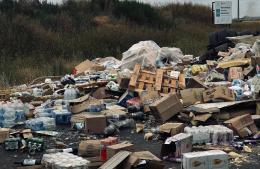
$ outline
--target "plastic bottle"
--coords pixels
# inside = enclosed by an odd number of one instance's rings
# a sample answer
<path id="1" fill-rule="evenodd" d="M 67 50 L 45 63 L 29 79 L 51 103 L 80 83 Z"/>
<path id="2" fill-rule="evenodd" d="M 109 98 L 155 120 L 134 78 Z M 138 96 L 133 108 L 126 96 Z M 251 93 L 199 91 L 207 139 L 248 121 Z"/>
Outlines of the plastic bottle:
<path id="1" fill-rule="evenodd" d="M 133 113 L 138 112 L 142 109 L 141 108 L 139 105 L 132 105 L 134 106 L 129 106 L 127 109 L 129 113 Z"/>
<path id="2" fill-rule="evenodd" d="M 65 88 L 64 96 L 64 100 L 72 100 L 77 98 L 78 94 L 78 93 L 77 89 L 73 88 L 67 88 L 66 90 Z"/>
<path id="3" fill-rule="evenodd" d="M 144 113 L 142 112 L 137 112 L 129 114 L 130 117 L 136 120 L 143 120 L 144 118 Z"/>
<path id="4" fill-rule="evenodd" d="M 125 120 L 116 122 L 115 125 L 116 126 L 119 128 L 123 128 L 134 127 L 135 121 L 132 119 L 127 119 Z"/>
<path id="5" fill-rule="evenodd" d="M 74 148 L 68 148 L 64 149 L 47 149 L 46 152 L 47 153 L 51 154 L 52 153 L 64 152 L 71 153 L 77 155 L 78 151 L 78 149 Z"/>
<path id="6" fill-rule="evenodd" d="M 111 124 L 104 129 L 104 134 L 107 135 L 112 135 L 116 133 L 117 131 L 117 129 L 115 125 L 113 124 Z"/>
<path id="7" fill-rule="evenodd" d="M 101 141 L 101 145 L 100 154 L 101 161 L 106 161 L 107 159 L 107 151 L 105 142 Z"/>
<path id="8" fill-rule="evenodd" d="M 41 160 L 39 159 L 25 159 L 21 161 L 14 162 L 14 164 L 19 164 L 23 166 L 28 166 L 41 165 Z"/>
<path id="9" fill-rule="evenodd" d="M 260 76 L 260 66 L 258 64 L 256 67 L 256 73 L 259 78 Z"/>

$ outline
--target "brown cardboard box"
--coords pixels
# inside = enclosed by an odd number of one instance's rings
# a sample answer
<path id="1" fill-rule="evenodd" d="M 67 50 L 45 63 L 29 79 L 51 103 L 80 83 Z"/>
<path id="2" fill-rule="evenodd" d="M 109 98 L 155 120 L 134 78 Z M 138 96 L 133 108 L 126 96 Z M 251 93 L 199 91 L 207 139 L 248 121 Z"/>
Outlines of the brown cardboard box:
<path id="1" fill-rule="evenodd" d="M 216 100 L 233 101 L 235 101 L 235 93 L 231 90 L 226 87 L 222 86 L 219 86 L 212 89 L 209 89 L 203 92 L 203 99 L 205 103 L 210 102 Z"/>
<path id="2" fill-rule="evenodd" d="M 69 108 L 70 112 L 75 113 L 73 114 L 79 113 L 84 111 L 88 108 L 90 104 L 102 104 L 102 100 L 98 100 L 94 98 L 89 96 L 90 95 L 86 95 L 84 96 L 83 96 L 79 98 L 72 100 L 69 101 Z"/>
<path id="3" fill-rule="evenodd" d="M 188 80 L 186 88 L 203 88 L 208 89 L 208 88 L 201 80 L 196 77 L 192 77 Z"/>
<path id="4" fill-rule="evenodd" d="M 121 151 L 119 152 L 111 158 L 105 162 L 102 166 L 99 167 L 99 169 L 121 169 L 125 168 L 123 166 L 126 160 L 129 156 L 131 153 L 132 152 L 125 151 Z"/>
<path id="5" fill-rule="evenodd" d="M 159 128 L 159 132 L 161 133 L 165 133 L 170 135 L 171 136 L 178 134 L 182 132 L 183 132 L 185 125 L 182 123 L 166 123 L 162 125 Z"/>
<path id="6" fill-rule="evenodd" d="M 101 71 L 105 70 L 104 66 L 102 66 L 91 61 L 87 60 L 84 61 L 80 63 L 80 64 L 75 67 L 76 73 L 76 74 L 80 74 L 87 70 L 92 70 Z"/>
<path id="7" fill-rule="evenodd" d="M 242 67 L 233 67 L 229 68 L 228 80 L 231 81 L 235 79 L 243 79 L 243 72 Z"/>
<path id="8" fill-rule="evenodd" d="M 127 142 L 123 142 L 123 143 L 116 144 L 108 146 L 107 147 L 107 155 L 108 159 L 110 158 L 120 151 L 122 151 L 123 150 L 132 152 L 134 149 L 133 145 L 134 147 L 134 145 Z"/>
<path id="9" fill-rule="evenodd" d="M 90 134 L 101 134 L 103 133 L 105 128 L 107 127 L 106 118 L 104 115 L 87 115 L 85 122 L 85 133 Z"/>
<path id="10" fill-rule="evenodd" d="M 10 129 L 8 128 L 0 128 L 0 143 L 4 143 L 5 139 L 8 138 L 9 138 Z"/>
<path id="11" fill-rule="evenodd" d="M 191 152 L 192 148 L 192 135 L 190 134 L 184 133 L 180 133 L 176 135 L 168 138 L 162 146 L 161 149 L 161 156 L 162 158 L 165 157 L 170 159 L 171 157 L 176 158 L 177 158 L 181 157 L 183 153 Z"/>
<path id="12" fill-rule="evenodd" d="M 100 140 L 84 140 L 79 143 L 78 151 L 78 155 L 83 156 L 89 157 L 93 157 L 100 156 L 100 150 L 101 144 Z"/>
<path id="13" fill-rule="evenodd" d="M 154 169 L 163 169 L 164 167 L 164 165 L 162 164 L 160 159 L 150 152 L 148 151 L 142 151 L 138 152 L 135 152 L 131 154 L 124 164 L 123 168 L 126 169 L 130 169 L 135 166 L 141 161 L 139 160 L 145 160 L 149 163 L 148 164 L 145 168 Z"/>
<path id="14" fill-rule="evenodd" d="M 151 112 L 153 113 L 153 114 L 158 120 L 165 121 L 169 119 L 173 116 L 182 111 L 183 107 L 182 104 L 176 94 L 171 94 L 169 95 L 164 97 L 156 101 L 150 105 Z"/>
<path id="15" fill-rule="evenodd" d="M 236 132 L 239 136 L 243 138 L 244 137 L 254 134 L 258 131 L 250 114 L 246 114 L 246 115 L 239 116 L 223 122 Z"/>
<path id="16" fill-rule="evenodd" d="M 198 102 L 203 103 L 203 92 L 206 90 L 203 88 L 193 88 L 191 89 L 185 89 L 180 91 L 183 102 L 184 107 L 185 106 L 188 106 L 194 104 Z"/>

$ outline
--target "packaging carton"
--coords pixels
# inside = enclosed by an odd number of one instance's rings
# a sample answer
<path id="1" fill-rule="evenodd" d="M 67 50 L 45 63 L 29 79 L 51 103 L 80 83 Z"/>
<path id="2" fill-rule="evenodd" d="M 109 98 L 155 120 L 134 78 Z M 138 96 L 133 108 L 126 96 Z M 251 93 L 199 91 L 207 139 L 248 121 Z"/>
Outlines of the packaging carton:
<path id="1" fill-rule="evenodd" d="M 235 101 L 235 93 L 231 90 L 226 87 L 222 86 L 219 86 L 212 89 L 209 89 L 203 92 L 203 98 L 204 102 L 209 102 L 218 100 L 231 101 Z"/>
<path id="2" fill-rule="evenodd" d="M 106 118 L 104 115 L 87 115 L 85 121 L 85 133 L 90 134 L 101 134 L 103 133 L 105 128 L 107 127 Z"/>
<path id="3" fill-rule="evenodd" d="M 138 168 L 138 165 L 141 160 L 145 160 L 146 161 L 146 165 L 142 168 L 156 169 L 160 169 L 164 168 L 164 165 L 162 164 L 160 159 L 150 152 L 148 151 L 139 151 L 141 152 L 136 152 L 132 153 L 126 161 L 123 166 L 124 169 Z"/>
<path id="4" fill-rule="evenodd" d="M 9 138 L 10 129 L 8 128 L 0 128 L 0 143 L 4 143 L 5 139 Z"/>
<path id="5" fill-rule="evenodd" d="M 100 165 L 99 169 L 122 169 L 126 159 L 127 159 L 127 157 L 132 153 L 128 151 L 121 151 L 119 152 L 107 161 L 101 166 Z"/>
<path id="6" fill-rule="evenodd" d="M 184 129 L 185 125 L 182 123 L 166 123 L 162 125 L 159 128 L 159 132 L 163 134 L 165 134 L 169 136 L 173 136 L 180 133 L 184 131 Z"/>
<path id="7" fill-rule="evenodd" d="M 105 70 L 104 66 L 102 66 L 93 62 L 89 61 L 90 60 L 86 60 L 82 62 L 74 68 L 75 74 L 79 74 L 83 73 L 87 70 L 90 70 L 101 71 Z"/>
<path id="8" fill-rule="evenodd" d="M 133 145 L 134 146 L 135 145 L 125 142 L 121 143 L 108 146 L 107 147 L 107 157 L 110 158 L 120 151 L 122 151 L 123 150 L 132 152 L 134 149 Z"/>
<path id="9" fill-rule="evenodd" d="M 181 96 L 183 101 L 183 105 L 186 106 L 187 106 L 197 103 L 197 102 L 202 103 L 203 103 L 203 92 L 206 90 L 203 88 L 193 88 L 191 89 L 187 89 L 181 90 Z"/>
<path id="10" fill-rule="evenodd" d="M 183 153 L 186 153 L 191 151 L 192 149 L 192 135 L 187 133 L 181 133 L 174 136 L 168 138 L 162 146 L 161 149 L 161 157 L 165 159 L 171 160 L 173 158 L 180 158 Z"/>
<path id="11" fill-rule="evenodd" d="M 100 140 L 84 140 L 86 141 L 81 141 L 79 144 L 78 151 L 78 155 L 83 156 L 89 157 L 93 157 L 100 156 L 100 150 L 101 144 Z"/>
<path id="12" fill-rule="evenodd" d="M 256 133 L 258 130 L 250 114 L 246 114 L 246 115 L 239 116 L 231 119 L 224 122 L 227 126 L 234 130 L 241 138 L 246 137 Z"/>
<path id="13" fill-rule="evenodd" d="M 197 152 L 185 153 L 183 155 L 182 164 L 182 168 L 185 169 L 228 169 L 228 155 L 224 152 L 220 150 L 212 150 L 210 151 Z"/>
<path id="14" fill-rule="evenodd" d="M 183 107 L 183 106 L 176 94 L 170 94 L 156 101 L 150 105 L 150 107 L 151 111 L 156 118 L 162 121 L 165 121 L 169 119 L 178 113 L 182 111 Z"/>
<path id="15" fill-rule="evenodd" d="M 78 113 L 82 112 L 88 108 L 89 104 L 95 100 L 97 99 L 90 99 L 92 98 L 88 95 L 85 95 L 85 96 L 72 100 L 69 103 L 69 111 L 75 114 Z"/>

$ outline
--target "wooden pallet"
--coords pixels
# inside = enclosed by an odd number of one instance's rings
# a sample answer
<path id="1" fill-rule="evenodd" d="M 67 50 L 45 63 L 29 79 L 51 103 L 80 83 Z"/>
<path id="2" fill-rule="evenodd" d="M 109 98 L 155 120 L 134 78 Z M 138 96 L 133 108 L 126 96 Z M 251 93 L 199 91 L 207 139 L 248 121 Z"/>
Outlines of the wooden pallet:
<path id="1" fill-rule="evenodd" d="M 141 70 L 141 65 L 137 64 L 136 64 L 132 75 L 129 84 L 129 90 L 145 90 L 149 91 L 156 90 L 164 94 L 177 92 L 178 89 L 182 89 L 185 88 L 185 78 L 184 74 L 180 74 L 179 78 L 175 79 L 167 75 L 167 70 L 161 69 L 157 69 L 156 72 L 147 71 L 145 70 Z"/>

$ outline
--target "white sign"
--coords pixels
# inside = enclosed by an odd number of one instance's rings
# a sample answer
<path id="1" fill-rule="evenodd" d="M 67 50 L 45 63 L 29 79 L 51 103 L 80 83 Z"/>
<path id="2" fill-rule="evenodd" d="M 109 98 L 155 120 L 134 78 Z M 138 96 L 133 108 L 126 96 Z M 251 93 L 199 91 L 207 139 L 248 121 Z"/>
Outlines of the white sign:
<path id="1" fill-rule="evenodd" d="M 232 1 L 216 1 L 215 4 L 215 9 L 214 20 L 214 24 L 231 24 L 232 22 Z"/>

